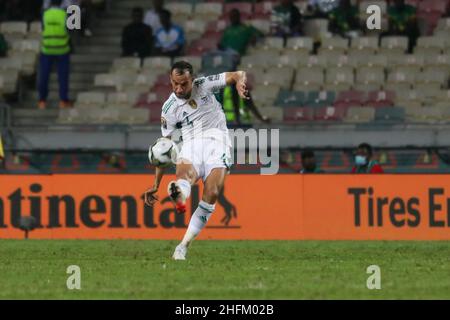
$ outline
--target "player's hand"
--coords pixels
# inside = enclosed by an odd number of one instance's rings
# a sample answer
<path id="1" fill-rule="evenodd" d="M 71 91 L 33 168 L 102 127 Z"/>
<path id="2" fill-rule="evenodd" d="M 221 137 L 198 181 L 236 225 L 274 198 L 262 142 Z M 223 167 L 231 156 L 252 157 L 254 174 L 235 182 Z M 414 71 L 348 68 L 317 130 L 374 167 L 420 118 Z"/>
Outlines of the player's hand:
<path id="1" fill-rule="evenodd" d="M 249 96 L 249 93 L 246 82 L 246 76 L 244 72 L 240 80 L 237 82 L 236 87 L 237 90 L 240 97 L 247 100 L 247 99 L 251 98 Z"/>
<path id="2" fill-rule="evenodd" d="M 145 204 L 148 206 L 153 206 L 155 202 L 157 202 L 159 199 L 156 193 L 159 190 L 155 187 L 152 187 L 145 192 L 144 195 Z"/>
<path id="3" fill-rule="evenodd" d="M 240 97 L 247 100 L 251 97 L 249 97 L 249 92 L 247 88 L 245 83 L 241 81 L 237 84 L 237 90 Z"/>

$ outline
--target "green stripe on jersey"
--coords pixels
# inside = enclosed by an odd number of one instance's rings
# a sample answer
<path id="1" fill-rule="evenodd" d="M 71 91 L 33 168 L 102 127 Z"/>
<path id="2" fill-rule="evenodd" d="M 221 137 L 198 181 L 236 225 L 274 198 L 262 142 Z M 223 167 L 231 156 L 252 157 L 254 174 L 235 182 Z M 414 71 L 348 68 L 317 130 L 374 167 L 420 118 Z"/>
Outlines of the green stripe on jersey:
<path id="1" fill-rule="evenodd" d="M 176 101 L 175 98 L 173 98 L 167 102 L 163 107 L 163 112 L 166 114 L 171 107 L 174 103 Z"/>

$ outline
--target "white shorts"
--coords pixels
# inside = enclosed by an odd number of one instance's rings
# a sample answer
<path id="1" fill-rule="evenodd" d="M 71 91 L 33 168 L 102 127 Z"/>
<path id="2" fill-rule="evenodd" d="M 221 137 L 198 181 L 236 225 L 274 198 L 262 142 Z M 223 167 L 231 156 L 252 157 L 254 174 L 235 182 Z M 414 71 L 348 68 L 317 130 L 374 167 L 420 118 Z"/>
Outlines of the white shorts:
<path id="1" fill-rule="evenodd" d="M 229 170 L 231 163 L 231 158 L 230 147 L 226 142 L 213 138 L 204 137 L 199 139 L 192 139 L 184 142 L 178 157 L 178 161 L 188 160 L 188 163 L 192 163 L 198 175 L 204 182 L 214 168 L 226 168 Z"/>

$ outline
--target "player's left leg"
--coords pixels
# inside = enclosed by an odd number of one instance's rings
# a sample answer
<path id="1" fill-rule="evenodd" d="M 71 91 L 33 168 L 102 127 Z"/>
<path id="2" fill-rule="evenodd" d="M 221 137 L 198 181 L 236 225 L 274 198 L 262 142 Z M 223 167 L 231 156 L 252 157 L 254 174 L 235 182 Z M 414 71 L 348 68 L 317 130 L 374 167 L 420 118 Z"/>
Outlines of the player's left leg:
<path id="1" fill-rule="evenodd" d="M 223 187 L 228 168 L 219 167 L 211 170 L 211 172 L 207 177 L 204 183 L 203 197 L 191 218 L 188 228 L 181 243 L 176 247 L 173 258 L 177 260 L 184 260 L 187 252 L 187 249 L 192 242 L 198 235 L 205 226 L 214 211 L 216 202 L 218 198 L 220 191 Z"/>

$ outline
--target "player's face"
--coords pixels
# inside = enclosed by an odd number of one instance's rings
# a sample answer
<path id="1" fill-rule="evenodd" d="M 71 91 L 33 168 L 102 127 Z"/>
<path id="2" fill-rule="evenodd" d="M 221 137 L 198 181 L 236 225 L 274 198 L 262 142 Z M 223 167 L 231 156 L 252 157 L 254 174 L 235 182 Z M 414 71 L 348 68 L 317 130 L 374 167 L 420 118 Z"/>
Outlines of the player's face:
<path id="1" fill-rule="evenodd" d="M 191 94 L 192 88 L 192 84 L 193 80 L 192 77 L 189 72 L 186 72 L 182 74 L 179 74 L 175 72 L 172 72 L 171 77 L 171 82 L 173 91 L 178 98 L 185 99 L 189 98 Z"/>
<path id="2" fill-rule="evenodd" d="M 364 148 L 358 148 L 356 154 L 356 155 L 363 156 L 367 159 L 371 158 L 370 157 L 368 150 Z"/>
<path id="3" fill-rule="evenodd" d="M 308 157 L 310 158 L 305 158 L 302 162 L 303 167 L 307 170 L 314 171 L 316 167 L 316 162 L 314 157 Z"/>

